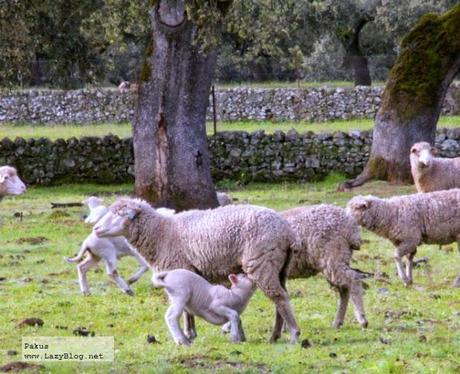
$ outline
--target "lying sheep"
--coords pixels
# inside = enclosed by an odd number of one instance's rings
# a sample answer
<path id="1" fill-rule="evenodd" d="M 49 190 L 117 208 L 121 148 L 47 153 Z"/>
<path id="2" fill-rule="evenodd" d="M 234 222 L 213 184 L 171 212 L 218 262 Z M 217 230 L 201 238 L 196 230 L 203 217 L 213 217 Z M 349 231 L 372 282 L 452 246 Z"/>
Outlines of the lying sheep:
<path id="1" fill-rule="evenodd" d="M 418 192 L 430 192 L 440 190 L 445 190 L 455 188 L 460 188 L 460 157 L 454 158 L 445 158 L 433 157 L 436 149 L 426 142 L 420 142 L 414 144 L 411 149 L 410 156 L 411 170 L 415 185 Z"/>
<path id="2" fill-rule="evenodd" d="M 198 273 L 210 281 L 224 280 L 229 273 L 244 272 L 276 305 L 277 319 L 284 319 L 291 333 L 291 343 L 297 342 L 300 332 L 290 306 L 289 298 L 285 288 L 285 282 L 291 249 L 295 244 L 295 235 L 287 222 L 272 210 L 248 205 L 230 206 L 207 210 L 193 210 L 179 213 L 169 217 L 159 215 L 147 202 L 137 199 L 121 198 L 110 206 L 109 211 L 94 227 L 95 233 L 100 237 L 125 236 L 156 271 L 161 271 L 182 268 Z M 187 337 L 191 338 L 196 334 L 189 326 L 185 326 Z M 271 341 L 276 341 L 280 336 L 274 328 Z"/>
<path id="3" fill-rule="evenodd" d="M 347 203 L 347 211 L 356 218 L 359 224 L 380 236 L 389 239 L 395 246 L 395 257 L 398 274 L 406 286 L 412 284 L 412 277 L 413 259 L 416 253 L 417 246 L 423 243 L 430 244 L 449 244 L 455 241 L 460 242 L 460 189 L 453 189 L 426 193 L 420 193 L 403 196 L 398 196 L 387 199 L 382 199 L 372 196 L 356 196 Z M 404 270 L 403 258 L 408 259 Z"/>
<path id="4" fill-rule="evenodd" d="M 232 342 L 236 343 L 245 341 L 245 336 L 239 316 L 241 315 L 255 290 L 253 282 L 244 274 L 230 274 L 228 278 L 232 284 L 230 289 L 220 285 L 213 285 L 195 273 L 184 269 L 177 269 L 155 274 L 152 278 L 153 286 L 165 288 L 170 300 L 170 306 L 165 315 L 166 322 L 176 344 L 190 345 L 191 341 L 186 337 L 180 326 L 179 319 L 185 309 L 189 314 L 198 316 L 215 325 L 221 325 L 230 322 L 230 337 Z"/>
<path id="5" fill-rule="evenodd" d="M 2 166 L 0 169 L 0 201 L 4 196 L 11 195 L 19 195 L 23 194 L 26 190 L 26 186 L 18 176 L 17 171 L 14 167 L 8 166 Z"/>
<path id="6" fill-rule="evenodd" d="M 359 250 L 361 241 L 360 236 L 360 228 L 354 219 L 346 213 L 344 209 L 331 205 L 322 204 L 305 207 L 300 207 L 281 212 L 282 216 L 288 221 L 298 237 L 300 248 L 299 252 L 292 256 L 288 272 L 288 278 L 306 278 L 321 272 L 332 286 L 339 292 L 340 301 L 333 326 L 339 329 L 343 324 L 350 295 L 354 306 L 355 319 L 365 328 L 368 324 L 364 311 L 363 300 L 362 273 L 350 267 L 353 250 Z"/>
<path id="7" fill-rule="evenodd" d="M 99 198 L 94 196 L 91 196 L 86 199 L 82 202 L 90 208 L 90 213 L 86 219 L 85 218 L 85 223 L 91 224 L 93 225 L 99 221 L 108 211 L 107 207 L 102 205 L 103 200 Z"/>

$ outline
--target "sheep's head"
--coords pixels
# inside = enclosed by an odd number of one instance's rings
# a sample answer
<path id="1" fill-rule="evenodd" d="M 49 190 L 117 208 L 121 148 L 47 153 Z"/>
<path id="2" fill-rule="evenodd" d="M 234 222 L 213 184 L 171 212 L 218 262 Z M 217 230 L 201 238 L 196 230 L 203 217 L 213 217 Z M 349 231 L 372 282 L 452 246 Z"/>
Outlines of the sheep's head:
<path id="1" fill-rule="evenodd" d="M 26 191 L 26 187 L 22 180 L 18 177 L 16 169 L 13 167 L 8 166 L 0 167 L 0 196 L 11 195 L 21 195 Z"/>
<path id="2" fill-rule="evenodd" d="M 346 208 L 346 212 L 355 218 L 355 219 L 361 226 L 367 227 L 372 226 L 375 218 L 373 212 L 371 211 L 373 206 L 378 198 L 371 195 L 363 196 L 359 195 L 352 198 L 347 204 Z"/>
<path id="3" fill-rule="evenodd" d="M 120 198 L 109 207 L 109 212 L 104 215 L 97 223 L 94 227 L 93 230 L 98 237 L 128 236 L 128 229 L 131 224 L 138 216 L 142 211 L 149 210 L 153 210 L 148 203 L 140 199 Z"/>
<path id="4" fill-rule="evenodd" d="M 90 209 L 92 209 L 98 206 L 102 205 L 103 201 L 104 200 L 95 196 L 91 196 L 84 200 L 83 199 L 83 204 L 87 205 Z"/>
<path id="5" fill-rule="evenodd" d="M 228 277 L 231 283 L 231 287 L 233 290 L 236 289 L 242 289 L 240 290 L 250 291 L 254 289 L 255 287 L 254 283 L 248 278 L 246 274 L 242 273 L 238 273 L 240 274 L 230 274 Z"/>
<path id="6" fill-rule="evenodd" d="M 432 160 L 437 152 L 436 148 L 431 146 L 428 142 L 418 142 L 411 147 L 410 156 L 411 167 L 421 171 L 428 169 L 432 162 Z"/>

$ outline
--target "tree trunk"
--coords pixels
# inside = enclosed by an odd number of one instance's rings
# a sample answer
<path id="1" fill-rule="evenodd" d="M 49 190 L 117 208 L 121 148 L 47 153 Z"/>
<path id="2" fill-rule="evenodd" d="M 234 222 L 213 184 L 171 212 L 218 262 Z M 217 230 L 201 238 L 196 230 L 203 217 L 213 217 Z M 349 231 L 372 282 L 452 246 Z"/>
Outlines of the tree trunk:
<path id="1" fill-rule="evenodd" d="M 151 13 L 151 18 L 153 33 L 153 42 L 141 71 L 138 104 L 134 124 L 135 187 L 136 195 L 156 205 L 166 206 L 180 211 L 192 208 L 206 208 L 218 206 L 210 170 L 210 162 L 205 125 L 206 121 L 206 111 L 209 101 L 209 94 L 217 56 L 215 48 L 207 52 L 194 38 L 197 31 L 195 26 L 187 17 L 183 0 L 167 1 L 158 1 Z"/>
<path id="2" fill-rule="evenodd" d="M 370 158 L 364 170 L 356 179 L 346 182 L 339 186 L 339 190 L 344 190 L 361 185 L 371 179 L 385 180 L 394 183 L 412 183 L 410 168 L 409 154 L 411 146 L 416 142 L 425 141 L 434 144 L 436 126 L 448 86 L 460 71 L 460 11 L 460 3 L 449 11 L 441 16 L 430 14 L 424 15 L 403 40 L 401 46 L 401 53 L 392 69 L 382 97 L 381 107 L 377 113 Z"/>

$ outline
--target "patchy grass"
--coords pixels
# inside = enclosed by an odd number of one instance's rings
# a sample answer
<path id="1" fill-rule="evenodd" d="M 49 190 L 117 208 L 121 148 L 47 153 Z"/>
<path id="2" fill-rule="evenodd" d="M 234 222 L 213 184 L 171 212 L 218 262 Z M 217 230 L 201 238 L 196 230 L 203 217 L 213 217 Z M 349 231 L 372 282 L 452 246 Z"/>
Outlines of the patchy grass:
<path id="1" fill-rule="evenodd" d="M 0 124 L 0 139 L 7 137 L 13 139 L 17 137 L 32 138 L 46 137 L 51 139 L 90 136 L 101 136 L 112 134 L 122 137 L 130 137 L 132 134 L 132 127 L 130 123 L 123 123 L 119 124 L 102 124 L 80 125 L 60 125 Z M 308 122 L 286 122 L 264 121 L 240 121 L 230 122 L 226 121 L 217 123 L 217 131 L 242 131 L 253 132 L 259 130 L 263 130 L 267 133 L 272 133 L 278 130 L 286 132 L 293 128 L 302 133 L 309 131 L 318 132 L 331 132 L 340 131 L 347 132 L 353 130 L 369 130 L 373 128 L 375 122 L 371 119 L 354 119 L 352 120 L 342 120 L 312 123 Z M 438 128 L 451 128 L 460 127 L 460 116 L 444 116 L 439 119 Z M 207 122 L 207 132 L 210 136 L 213 132 L 213 123 Z"/>
<path id="2" fill-rule="evenodd" d="M 460 371 L 458 349 L 460 342 L 460 307 L 459 290 L 450 288 L 450 284 L 460 269 L 457 252 L 451 247 L 421 246 L 418 255 L 430 257 L 429 265 L 415 269 L 415 286 L 406 289 L 397 278 L 392 258 L 393 249 L 391 243 L 365 231 L 363 249 L 355 253 L 353 266 L 366 271 L 387 273 L 389 278 L 378 281 L 370 278 L 365 300 L 370 327 L 366 330 L 359 329 L 349 310 L 344 328 L 339 331 L 331 328 L 336 306 L 336 296 L 321 276 L 305 280 L 289 281 L 288 286 L 296 315 L 302 331 L 302 338 L 308 338 L 312 346 L 306 349 L 288 344 L 286 335 L 275 345 L 267 344 L 274 316 L 274 307 L 258 290 L 243 317 L 248 342 L 233 346 L 217 327 L 199 320 L 197 325 L 199 336 L 191 348 L 178 347 L 171 341 L 163 316 L 167 306 L 167 299 L 161 290 L 152 289 L 148 273 L 133 287 L 136 294 L 133 298 L 124 295 L 108 279 L 104 272 L 90 272 L 88 276 L 93 295 L 88 297 L 80 296 L 75 267 L 62 261 L 63 256 L 73 255 L 90 229 L 81 220 L 86 211 L 82 208 L 50 210 L 50 202 L 79 202 L 87 195 L 100 194 L 110 203 L 118 194 L 130 194 L 133 186 L 126 184 L 113 186 L 83 185 L 52 187 L 33 187 L 23 196 L 3 199 L 0 214 L 0 309 L 0 364 L 18 360 L 18 356 L 7 356 L 7 350 L 15 350 L 21 355 L 21 336 L 71 336 L 76 327 L 85 327 L 99 336 L 115 336 L 116 360 L 112 363 L 45 363 L 43 371 L 55 373 L 69 372 L 117 373 L 136 372 L 174 373 L 291 372 L 403 373 L 410 372 L 452 373 Z M 413 186 L 395 186 L 380 182 L 370 183 L 350 193 L 335 193 L 336 183 L 344 179 L 338 175 L 332 175 L 321 183 L 301 184 L 252 184 L 242 187 L 230 182 L 222 182 L 218 187 L 228 189 L 238 200 L 280 209 L 320 202 L 334 203 L 343 206 L 353 194 L 372 193 L 383 196 L 413 192 Z M 120 272 L 125 278 L 135 270 L 137 264 L 131 258 L 120 261 Z M 19 322 L 30 317 L 42 318 L 43 327 L 16 327 Z M 154 335 L 161 344 L 147 344 L 147 334 Z M 13 215 L 23 211 L 22 222 Z"/>

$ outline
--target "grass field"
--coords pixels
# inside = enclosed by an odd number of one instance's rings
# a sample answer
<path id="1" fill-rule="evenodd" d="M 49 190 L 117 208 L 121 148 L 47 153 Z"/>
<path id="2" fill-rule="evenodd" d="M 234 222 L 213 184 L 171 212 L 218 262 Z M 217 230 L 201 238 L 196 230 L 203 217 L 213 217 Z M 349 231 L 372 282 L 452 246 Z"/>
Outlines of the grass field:
<path id="1" fill-rule="evenodd" d="M 0 139 L 7 137 L 13 139 L 17 137 L 33 138 L 46 137 L 51 139 L 90 136 L 103 136 L 111 133 L 120 137 L 128 137 L 132 134 L 130 122 L 120 124 L 102 124 L 80 125 L 34 125 L 26 124 L 22 125 L 0 124 Z M 353 130 L 369 130 L 373 128 L 375 122 L 371 119 L 358 119 L 356 120 L 342 120 L 318 123 L 298 122 L 245 121 L 231 122 L 218 122 L 217 127 L 217 131 L 243 131 L 252 132 L 263 129 L 267 133 L 272 133 L 277 130 L 281 130 L 286 132 L 293 128 L 302 133 L 309 131 L 318 132 L 329 132 L 340 131 L 347 132 Z M 460 116 L 445 116 L 440 118 L 438 128 L 448 127 L 449 128 L 460 127 Z M 213 127 L 212 123 L 207 123 L 207 131 L 210 136 L 213 132 Z"/>
<path id="2" fill-rule="evenodd" d="M 436 246 L 420 246 L 418 256 L 429 256 L 429 265 L 415 269 L 413 288 L 405 288 L 397 278 L 392 257 L 392 244 L 367 232 L 362 235 L 365 240 L 361 251 L 355 253 L 353 266 L 366 271 L 386 273 L 390 277 L 379 281 L 369 278 L 365 301 L 370 326 L 364 331 L 354 321 L 350 309 L 343 330 L 331 329 L 336 307 L 336 296 L 321 276 L 305 280 L 289 281 L 288 285 L 294 310 L 302 331 L 302 339 L 307 338 L 313 346 L 306 348 L 287 344 L 287 335 L 274 345 L 268 343 L 274 312 L 273 306 L 258 290 L 242 317 L 248 341 L 239 345 L 230 344 L 219 328 L 199 320 L 197 326 L 199 336 L 191 348 L 175 346 L 162 319 L 168 302 L 162 291 L 151 288 L 149 273 L 133 286 L 136 295 L 132 298 L 121 293 L 108 279 L 103 271 L 88 273 L 93 296 L 83 297 L 79 292 L 75 267 L 63 261 L 63 256 L 73 255 L 90 229 L 82 222 L 83 208 L 50 210 L 50 202 L 77 202 L 91 194 L 100 194 L 109 204 L 117 195 L 130 193 L 133 186 L 125 184 L 112 186 L 80 185 L 53 187 L 33 187 L 23 196 L 4 199 L 1 203 L 0 220 L 0 365 L 21 359 L 21 336 L 73 336 L 72 331 L 78 327 L 85 327 L 99 336 L 114 336 L 116 348 L 114 363 L 46 363 L 41 371 L 55 373 L 184 373 L 188 372 L 209 373 L 308 373 L 458 373 L 460 369 L 460 289 L 451 289 L 450 284 L 460 270 L 459 253 L 450 245 L 441 250 Z M 335 193 L 335 184 L 343 179 L 334 174 L 324 182 L 312 184 L 251 184 L 242 188 L 233 188 L 230 193 L 240 201 L 267 206 L 280 210 L 295 206 L 323 202 L 334 203 L 343 206 L 352 195 L 373 193 L 382 196 L 412 192 L 413 186 L 400 187 L 378 182 L 370 183 L 350 193 Z M 41 318 L 45 324 L 41 327 L 17 327 L 19 321 L 29 317 Z M 137 266 L 132 259 L 120 261 L 120 273 L 126 278 Z M 160 344 L 147 344 L 147 334 L 155 335 Z M 17 350 L 18 356 L 7 356 L 7 350 Z M 17 212 L 23 212 L 22 222 L 13 215 Z M 235 187 L 227 183 L 224 187 Z"/>

